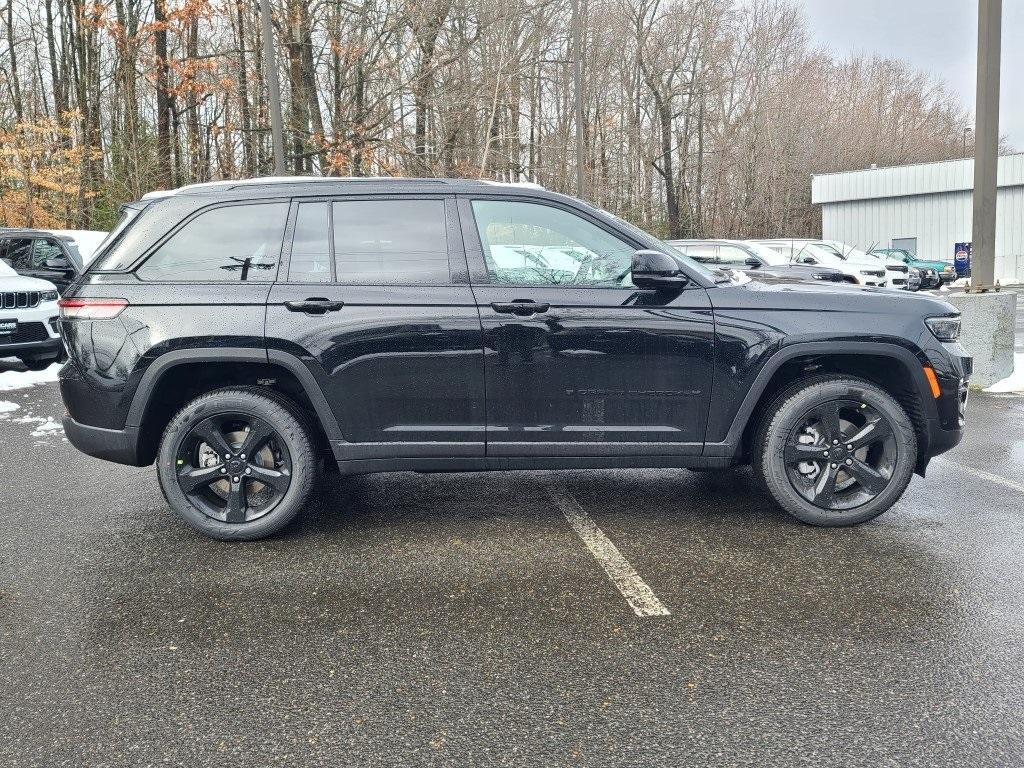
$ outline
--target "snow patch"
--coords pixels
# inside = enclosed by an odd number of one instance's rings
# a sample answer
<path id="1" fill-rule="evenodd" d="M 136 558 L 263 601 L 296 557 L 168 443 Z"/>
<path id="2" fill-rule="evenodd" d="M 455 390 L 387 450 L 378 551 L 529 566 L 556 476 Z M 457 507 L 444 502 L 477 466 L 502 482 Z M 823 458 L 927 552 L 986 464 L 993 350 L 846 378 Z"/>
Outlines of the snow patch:
<path id="1" fill-rule="evenodd" d="M 1024 353 L 1017 352 L 1014 356 L 1014 366 L 1013 373 L 1009 376 L 985 389 L 984 391 L 990 393 L 999 393 L 1014 392 L 1024 394 Z"/>
<path id="2" fill-rule="evenodd" d="M 46 418 L 31 434 L 32 437 L 43 437 L 52 435 L 58 432 L 62 432 L 63 428 L 61 423 L 56 421 L 52 418 Z"/>
<path id="3" fill-rule="evenodd" d="M 9 401 L 0 401 L 0 418 L 8 418 L 8 415 L 21 407 L 17 404 Z"/>
<path id="4" fill-rule="evenodd" d="M 13 423 L 24 424 L 44 423 L 47 419 L 43 417 L 37 417 L 29 414 L 24 416 L 12 419 Z"/>
<path id="5" fill-rule="evenodd" d="M 41 371 L 7 371 L 0 374 L 0 391 L 9 391 L 27 388 L 39 384 L 52 383 L 57 381 L 61 364 L 55 363 Z"/>

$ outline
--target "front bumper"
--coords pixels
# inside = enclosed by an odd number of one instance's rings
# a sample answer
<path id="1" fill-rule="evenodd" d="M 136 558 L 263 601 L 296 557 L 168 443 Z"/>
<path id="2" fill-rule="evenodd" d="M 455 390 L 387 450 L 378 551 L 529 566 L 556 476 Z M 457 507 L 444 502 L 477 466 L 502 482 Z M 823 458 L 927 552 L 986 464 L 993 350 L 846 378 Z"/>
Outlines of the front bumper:
<path id="1" fill-rule="evenodd" d="M 968 383 L 973 371 L 973 360 L 959 343 L 947 343 L 942 345 L 944 351 L 940 355 L 936 349 L 927 353 L 940 386 L 940 396 L 935 399 L 935 413 L 927 418 L 926 432 L 927 444 L 924 448 L 924 461 L 941 454 L 956 446 L 963 438 L 966 421 L 966 407 L 968 399 Z"/>
<path id="2" fill-rule="evenodd" d="M 62 345 L 60 338 L 49 338 L 45 340 L 20 343 L 6 344 L 0 341 L 0 357 L 18 357 L 30 354 L 34 357 L 44 357 L 51 352 L 55 360 L 61 355 Z"/>
<path id="3" fill-rule="evenodd" d="M 0 309 L 0 320 L 16 320 L 18 325 L 16 333 L 0 335 L 0 357 L 11 356 L 22 356 L 45 357 L 52 352 L 55 358 L 61 354 L 62 344 L 58 329 L 58 309 L 55 302 L 42 302 L 37 307 Z"/>

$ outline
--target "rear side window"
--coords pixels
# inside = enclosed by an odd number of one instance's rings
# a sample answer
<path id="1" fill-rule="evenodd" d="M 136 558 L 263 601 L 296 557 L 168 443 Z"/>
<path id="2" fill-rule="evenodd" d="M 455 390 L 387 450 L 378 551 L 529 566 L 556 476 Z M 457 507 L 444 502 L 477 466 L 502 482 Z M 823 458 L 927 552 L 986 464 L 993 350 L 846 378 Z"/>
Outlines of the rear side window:
<path id="1" fill-rule="evenodd" d="M 202 212 L 174 233 L 138 270 L 138 277 L 146 280 L 235 282 L 269 282 L 275 279 L 289 207 L 287 203 L 259 203 L 219 207 Z"/>
<path id="2" fill-rule="evenodd" d="M 332 278 L 331 245 L 330 240 L 330 203 L 325 202 L 299 203 L 296 219 L 291 253 L 288 280 L 294 282 L 330 282 Z"/>
<path id="3" fill-rule="evenodd" d="M 714 263 L 718 258 L 718 246 L 714 245 L 699 245 L 689 244 L 685 246 L 685 254 L 695 259 L 700 262 L 709 263 Z"/>
<path id="4" fill-rule="evenodd" d="M 333 227 L 336 275 L 337 282 L 353 284 L 377 284 L 450 283 L 450 277 L 444 200 L 350 200 L 333 202 Z"/>

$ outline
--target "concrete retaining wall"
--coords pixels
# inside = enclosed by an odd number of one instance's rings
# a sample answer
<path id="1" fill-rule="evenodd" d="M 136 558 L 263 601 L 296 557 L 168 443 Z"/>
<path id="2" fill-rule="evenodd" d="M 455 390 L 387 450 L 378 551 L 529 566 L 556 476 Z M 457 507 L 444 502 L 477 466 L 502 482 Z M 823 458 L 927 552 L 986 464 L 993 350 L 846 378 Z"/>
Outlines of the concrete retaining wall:
<path id="1" fill-rule="evenodd" d="M 961 343 L 974 359 L 974 372 L 971 378 L 972 386 L 988 387 L 1013 373 L 1016 306 L 1017 295 L 1009 290 L 979 294 L 954 294 L 943 297 L 962 313 Z"/>

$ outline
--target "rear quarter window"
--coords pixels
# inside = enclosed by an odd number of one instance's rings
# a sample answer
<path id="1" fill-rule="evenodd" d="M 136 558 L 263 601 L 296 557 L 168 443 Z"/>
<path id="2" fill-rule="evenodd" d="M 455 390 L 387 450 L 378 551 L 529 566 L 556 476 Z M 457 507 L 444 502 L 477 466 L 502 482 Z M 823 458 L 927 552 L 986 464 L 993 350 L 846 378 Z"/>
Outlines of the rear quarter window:
<path id="1" fill-rule="evenodd" d="M 227 205 L 205 210 L 197 214 L 165 240 L 137 271 L 139 279 L 154 281 L 220 282 L 270 282 L 275 279 L 289 207 L 286 202 Z"/>

